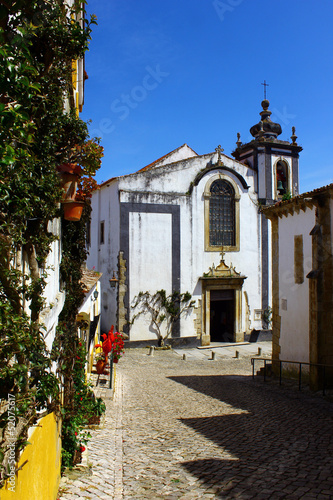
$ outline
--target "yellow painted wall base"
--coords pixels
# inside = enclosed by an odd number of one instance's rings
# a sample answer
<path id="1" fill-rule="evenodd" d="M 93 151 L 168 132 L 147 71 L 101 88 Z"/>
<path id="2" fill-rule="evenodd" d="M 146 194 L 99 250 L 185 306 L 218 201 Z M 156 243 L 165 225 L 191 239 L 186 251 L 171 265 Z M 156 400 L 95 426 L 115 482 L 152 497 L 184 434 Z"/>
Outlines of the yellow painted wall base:
<path id="1" fill-rule="evenodd" d="M 18 466 L 19 468 L 27 459 L 28 461 L 16 475 L 14 489 L 8 480 L 4 487 L 0 492 L 0 500 L 56 500 L 58 491 L 61 472 L 61 443 L 60 436 L 61 426 L 53 413 L 42 418 L 33 430 L 31 435 L 28 440 L 31 444 L 26 446 L 19 461 Z"/>

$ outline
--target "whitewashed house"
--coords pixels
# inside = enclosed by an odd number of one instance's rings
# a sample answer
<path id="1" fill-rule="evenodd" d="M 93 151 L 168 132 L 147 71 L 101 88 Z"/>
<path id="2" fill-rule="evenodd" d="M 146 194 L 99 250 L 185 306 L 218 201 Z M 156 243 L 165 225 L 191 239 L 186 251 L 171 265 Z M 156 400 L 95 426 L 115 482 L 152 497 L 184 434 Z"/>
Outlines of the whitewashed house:
<path id="1" fill-rule="evenodd" d="M 333 184 L 297 196 L 288 201 L 284 201 L 263 210 L 272 225 L 272 266 L 273 288 L 273 359 L 319 364 L 333 365 L 333 188 Z M 312 369 L 310 374 L 313 387 L 321 383 L 322 369 Z M 283 363 L 283 370 L 297 371 L 299 366 L 292 363 Z M 303 371 L 309 371 L 309 367 L 304 366 Z"/>
<path id="2" fill-rule="evenodd" d="M 294 132 L 291 142 L 278 140 L 278 135 L 282 132 L 281 127 L 270 120 L 269 102 L 265 100 L 262 104 L 261 121 L 250 129 L 254 139 L 246 144 L 242 144 L 238 133 L 237 149 L 232 153 L 235 159 L 223 154 L 220 146 L 212 153 L 199 155 L 185 144 L 135 173 L 107 180 L 93 195 L 90 254 L 88 258 L 88 266 L 102 272 L 102 329 L 106 330 L 113 324 L 128 334 L 130 342 L 152 341 L 156 336 L 147 318 L 141 318 L 131 325 L 134 312 L 132 306 L 135 296 L 141 291 L 155 292 L 163 288 L 169 293 L 175 290 L 181 292 L 189 291 L 196 303 L 191 314 L 182 318 L 172 333 L 172 343 L 199 342 L 205 346 L 212 341 L 242 341 L 246 332 L 262 328 L 262 311 L 269 307 L 271 299 L 269 248 L 270 244 L 268 222 L 258 209 L 263 205 L 271 204 L 289 190 L 293 194 L 298 194 L 298 156 L 302 148 L 297 145 Z M 118 280 L 117 287 L 111 289 L 109 281 L 114 275 Z"/>

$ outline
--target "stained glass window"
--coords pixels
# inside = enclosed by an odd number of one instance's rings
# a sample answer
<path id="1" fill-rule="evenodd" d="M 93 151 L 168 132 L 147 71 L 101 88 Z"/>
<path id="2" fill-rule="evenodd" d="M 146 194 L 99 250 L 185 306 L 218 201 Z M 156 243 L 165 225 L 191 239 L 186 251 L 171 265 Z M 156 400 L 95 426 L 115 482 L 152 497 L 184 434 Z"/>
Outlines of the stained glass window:
<path id="1" fill-rule="evenodd" d="M 210 246 L 235 246 L 235 193 L 231 184 L 224 180 L 220 179 L 213 182 L 210 189 L 211 195 L 209 201 L 209 240 Z"/>

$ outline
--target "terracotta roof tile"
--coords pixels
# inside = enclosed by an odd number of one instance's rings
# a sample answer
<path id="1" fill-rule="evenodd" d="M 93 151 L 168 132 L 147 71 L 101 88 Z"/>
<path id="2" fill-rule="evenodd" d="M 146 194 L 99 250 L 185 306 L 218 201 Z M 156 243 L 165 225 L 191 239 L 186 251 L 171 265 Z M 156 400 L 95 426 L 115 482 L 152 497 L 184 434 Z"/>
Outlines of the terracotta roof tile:
<path id="1" fill-rule="evenodd" d="M 82 272 L 82 277 L 80 281 L 84 286 L 84 292 L 87 293 L 94 287 L 101 277 L 103 275 L 93 270 L 84 269 Z"/>

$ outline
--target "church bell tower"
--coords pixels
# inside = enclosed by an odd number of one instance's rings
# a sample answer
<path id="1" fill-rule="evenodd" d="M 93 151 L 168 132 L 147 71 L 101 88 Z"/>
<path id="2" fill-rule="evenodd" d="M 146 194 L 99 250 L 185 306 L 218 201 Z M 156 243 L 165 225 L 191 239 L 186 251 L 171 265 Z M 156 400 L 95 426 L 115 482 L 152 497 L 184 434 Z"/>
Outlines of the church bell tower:
<path id="1" fill-rule="evenodd" d="M 291 142 L 282 140 L 278 138 L 282 131 L 281 125 L 271 121 L 270 117 L 272 113 L 269 109 L 269 101 L 265 98 L 261 103 L 260 122 L 250 127 L 250 132 L 254 139 L 246 144 L 242 144 L 240 140 L 240 134 L 238 134 L 237 146 L 232 154 L 236 160 L 246 164 L 251 168 L 255 170 L 257 174 L 257 190 L 259 201 L 264 205 L 270 205 L 286 197 L 293 196 L 299 194 L 299 154 L 303 148 L 296 143 L 295 127 L 292 128 Z"/>

